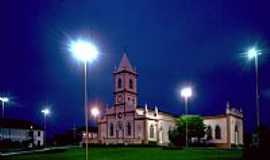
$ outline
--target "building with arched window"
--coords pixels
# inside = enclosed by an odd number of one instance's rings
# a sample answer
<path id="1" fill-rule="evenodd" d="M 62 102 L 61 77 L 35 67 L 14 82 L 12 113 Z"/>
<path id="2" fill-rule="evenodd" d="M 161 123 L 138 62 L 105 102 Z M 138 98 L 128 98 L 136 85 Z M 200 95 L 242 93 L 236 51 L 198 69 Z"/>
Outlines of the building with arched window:
<path id="1" fill-rule="evenodd" d="M 127 136 L 131 136 L 131 130 L 132 130 L 130 122 L 128 122 L 127 125 Z"/>
<path id="2" fill-rule="evenodd" d="M 98 120 L 98 134 L 99 142 L 105 144 L 117 144 L 121 143 L 128 144 L 142 144 L 155 143 L 161 145 L 167 145 L 169 141 L 168 131 L 176 126 L 176 117 L 169 113 L 160 111 L 157 106 L 152 107 L 147 105 L 142 106 L 138 104 L 137 79 L 137 73 L 130 63 L 126 54 L 124 54 L 118 67 L 113 71 L 114 85 L 114 90 L 113 94 L 114 98 L 114 102 L 112 106 L 106 109 L 105 113 Z M 210 116 L 204 117 L 204 123 L 208 126 L 205 138 L 206 142 L 214 144 L 218 146 L 229 147 L 233 144 L 243 144 L 243 123 L 242 119 L 243 117 L 242 112 L 239 112 L 229 106 L 225 115 Z M 237 123 L 237 128 L 234 127 Z"/>
<path id="3" fill-rule="evenodd" d="M 219 125 L 216 125 L 215 130 L 215 139 L 221 139 L 221 129 Z"/>
<path id="4" fill-rule="evenodd" d="M 207 141 L 207 143 L 222 147 L 230 148 L 232 146 L 239 145 L 243 145 L 243 114 L 241 110 L 238 110 L 232 107 L 231 107 L 229 103 L 227 103 L 226 113 L 221 115 L 211 116 L 206 116 L 202 118 L 204 118 L 204 122 L 212 131 L 212 139 L 208 139 L 208 138 L 207 134 L 205 138 Z"/>
<path id="5" fill-rule="evenodd" d="M 110 131 L 110 136 L 113 136 L 114 134 L 114 127 L 112 122 L 110 125 L 110 129 L 109 127 Z"/>
<path id="6" fill-rule="evenodd" d="M 154 124 L 150 125 L 150 138 L 154 138 L 154 125 L 152 125 Z"/>
<path id="7" fill-rule="evenodd" d="M 114 86 L 114 104 L 109 108 L 105 112 L 103 116 L 98 120 L 98 124 L 99 138 L 100 143 L 112 144 L 119 143 L 133 143 L 137 144 L 154 142 L 161 145 L 165 145 L 169 143 L 168 133 L 169 129 L 175 127 L 175 117 L 170 114 L 163 112 L 159 111 L 157 106 L 151 107 L 147 105 L 143 106 L 138 105 L 137 80 L 137 74 L 135 70 L 131 65 L 128 59 L 126 54 L 124 54 L 118 67 L 113 72 L 115 88 Z"/>
<path id="8" fill-rule="evenodd" d="M 213 139 L 212 128 L 211 126 L 207 126 L 206 133 L 206 140 L 212 140 Z"/>

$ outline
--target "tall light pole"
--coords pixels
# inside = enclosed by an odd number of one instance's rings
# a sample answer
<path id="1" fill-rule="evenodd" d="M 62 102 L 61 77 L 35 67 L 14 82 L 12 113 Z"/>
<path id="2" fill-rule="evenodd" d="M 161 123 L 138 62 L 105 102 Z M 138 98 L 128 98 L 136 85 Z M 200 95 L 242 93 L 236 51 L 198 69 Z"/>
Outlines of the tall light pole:
<path id="1" fill-rule="evenodd" d="M 83 62 L 84 64 L 84 102 L 85 120 L 85 127 L 87 138 L 86 137 L 86 142 L 85 159 L 88 160 L 88 112 L 89 114 L 87 104 L 88 100 L 87 83 L 87 67 L 88 63 L 92 63 L 93 62 L 97 59 L 98 55 L 98 51 L 94 44 L 91 43 L 85 40 L 79 39 L 78 40 L 72 41 L 70 42 L 69 47 L 70 52 L 72 53 L 75 58 Z"/>
<path id="2" fill-rule="evenodd" d="M 255 63 L 255 67 L 256 79 L 256 120 L 257 128 L 261 127 L 260 126 L 260 98 L 259 83 L 259 79 L 258 62 L 258 56 L 262 54 L 261 50 L 258 50 L 254 47 L 253 47 L 249 49 L 248 50 L 246 53 L 247 56 L 249 60 L 250 60 L 254 59 Z"/>
<path id="3" fill-rule="evenodd" d="M 185 87 L 181 89 L 181 97 L 183 97 L 185 102 L 185 111 L 186 119 L 188 114 L 188 101 L 189 99 L 192 95 L 192 88 L 188 86 L 189 87 Z M 186 134 L 186 138 L 185 136 L 186 140 L 185 140 L 186 142 L 186 146 L 187 148 L 189 144 L 188 143 L 188 119 L 187 119 L 186 120 L 186 129 L 185 127 Z"/>
<path id="4" fill-rule="evenodd" d="M 7 97 L 0 97 L 0 101 L 2 102 L 2 117 L 4 120 L 4 113 L 5 107 L 5 103 L 8 103 L 9 102 L 9 98 Z"/>
<path id="5" fill-rule="evenodd" d="M 50 112 L 49 108 L 45 108 L 41 110 L 41 112 L 44 116 L 44 145 L 46 148 L 46 142 L 47 138 L 46 140 L 47 133 L 46 135 L 47 124 L 46 123 L 47 117 L 50 113 Z"/>

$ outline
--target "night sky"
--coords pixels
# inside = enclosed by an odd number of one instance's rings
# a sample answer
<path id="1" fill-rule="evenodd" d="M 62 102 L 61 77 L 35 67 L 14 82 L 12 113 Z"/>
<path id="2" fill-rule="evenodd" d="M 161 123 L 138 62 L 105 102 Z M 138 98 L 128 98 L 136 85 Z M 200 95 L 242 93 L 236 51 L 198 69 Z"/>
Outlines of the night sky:
<path id="1" fill-rule="evenodd" d="M 249 47 L 255 45 L 263 51 L 260 61 L 261 111 L 263 123 L 270 126 L 270 75 L 270 58 L 269 54 L 270 40 L 270 14 L 269 10 L 270 2 L 257 0 L 252 1 L 246 0 L 177 0 L 163 1 L 151 0 L 121 1 L 61 0 L 28 0 L 22 1 L 2 0 L 0 7 L 1 26 L 0 31 L 0 49 L 1 61 L 0 94 L 12 96 L 12 101 L 6 109 L 6 116 L 10 118 L 28 119 L 42 125 L 42 116 L 40 112 L 43 105 L 50 104 L 52 112 L 48 121 L 48 128 L 52 134 L 76 126 L 83 126 L 83 83 L 82 65 L 72 57 L 67 48 L 69 40 L 81 37 L 91 39 L 97 46 L 101 54 L 97 61 L 89 66 L 89 101 L 112 105 L 113 101 L 113 86 L 112 72 L 114 67 L 119 64 L 124 48 L 126 48 L 129 59 L 139 74 L 138 86 L 139 92 L 139 104 L 157 105 L 161 110 L 177 114 L 182 114 L 184 110 L 183 103 L 177 93 L 180 86 L 187 83 L 192 84 L 196 93 L 190 104 L 190 114 L 211 115 L 225 113 L 226 101 L 229 100 L 233 106 L 241 107 L 245 115 L 245 129 L 250 132 L 255 126 L 255 78 L 254 63 L 247 60 L 242 53 Z"/>

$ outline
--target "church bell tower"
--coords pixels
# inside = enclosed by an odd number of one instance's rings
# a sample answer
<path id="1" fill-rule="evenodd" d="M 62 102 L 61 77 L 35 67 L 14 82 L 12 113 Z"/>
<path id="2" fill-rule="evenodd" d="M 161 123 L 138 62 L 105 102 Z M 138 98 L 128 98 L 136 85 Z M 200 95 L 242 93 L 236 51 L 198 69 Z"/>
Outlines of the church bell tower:
<path id="1" fill-rule="evenodd" d="M 126 54 L 124 54 L 118 67 L 118 68 L 115 69 L 113 73 L 114 77 L 114 105 L 116 113 L 118 114 L 118 118 L 121 118 L 122 114 L 128 112 L 135 111 L 137 104 L 137 74 L 135 70 L 130 63 Z"/>

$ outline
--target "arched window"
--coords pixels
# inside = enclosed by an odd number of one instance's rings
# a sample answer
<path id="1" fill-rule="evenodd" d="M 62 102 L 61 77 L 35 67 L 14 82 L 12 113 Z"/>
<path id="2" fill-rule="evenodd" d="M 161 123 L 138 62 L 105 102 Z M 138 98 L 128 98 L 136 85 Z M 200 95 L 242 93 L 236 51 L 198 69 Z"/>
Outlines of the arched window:
<path id="1" fill-rule="evenodd" d="M 235 144 L 238 145 L 240 140 L 239 139 L 239 134 L 238 127 L 239 126 L 235 125 Z"/>
<path id="2" fill-rule="evenodd" d="M 127 124 L 127 135 L 130 136 L 131 136 L 131 125 L 129 121 Z"/>
<path id="3" fill-rule="evenodd" d="M 122 88 L 122 82 L 121 78 L 119 78 L 117 83 L 117 87 L 120 88 Z"/>
<path id="4" fill-rule="evenodd" d="M 150 127 L 150 138 L 154 138 L 154 126 L 152 124 Z"/>
<path id="5" fill-rule="evenodd" d="M 132 89 L 133 89 L 134 85 L 133 87 L 133 80 L 131 79 L 129 79 L 129 88 Z"/>
<path id="6" fill-rule="evenodd" d="M 212 135 L 212 127 L 210 126 L 208 126 L 206 132 L 207 140 L 211 140 L 213 138 Z"/>
<path id="7" fill-rule="evenodd" d="M 112 123 L 110 125 L 110 136 L 113 136 L 114 134 L 114 127 Z"/>
<path id="8" fill-rule="evenodd" d="M 217 139 L 221 139 L 221 130 L 220 126 L 217 125 L 215 129 L 215 138 Z"/>
<path id="9" fill-rule="evenodd" d="M 238 127 L 239 126 L 235 125 L 235 132 L 238 132 Z"/>

